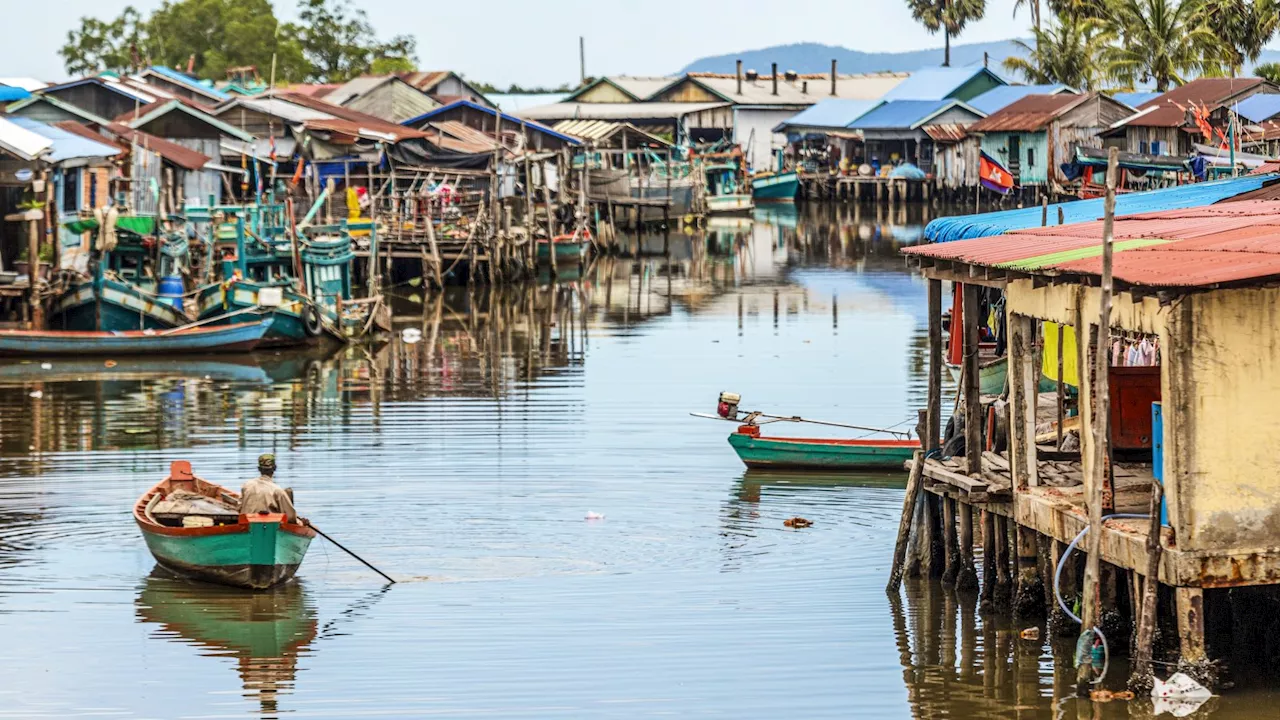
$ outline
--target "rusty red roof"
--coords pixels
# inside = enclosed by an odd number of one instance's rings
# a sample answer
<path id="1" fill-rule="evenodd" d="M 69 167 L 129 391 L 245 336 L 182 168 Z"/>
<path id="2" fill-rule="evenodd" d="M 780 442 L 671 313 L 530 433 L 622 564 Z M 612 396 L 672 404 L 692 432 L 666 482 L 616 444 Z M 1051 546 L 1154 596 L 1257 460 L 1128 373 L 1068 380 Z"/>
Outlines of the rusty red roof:
<path id="1" fill-rule="evenodd" d="M 1261 78 L 1200 78 L 1173 89 L 1139 106 L 1137 114 L 1122 123 L 1126 126 L 1145 127 L 1180 127 L 1186 123 L 1186 111 L 1192 104 L 1207 106 L 1210 110 L 1230 100 L 1267 82 Z"/>
<path id="2" fill-rule="evenodd" d="M 1118 282 L 1149 287 L 1204 287 L 1280 276 L 1280 201 L 1254 200 L 1188 209 L 1172 210 L 1117 218 L 1114 230 L 1114 276 Z M 1102 222 L 1018 230 L 999 236 L 912 247 L 902 251 L 909 256 L 1045 275 L 1100 275 Z"/>
<path id="3" fill-rule="evenodd" d="M 926 125 L 922 129 L 933 141 L 940 143 L 956 143 L 961 141 L 967 136 L 969 128 L 965 124 L 955 123 L 946 123 L 948 124 Z"/>
<path id="4" fill-rule="evenodd" d="M 1053 95 L 1028 95 L 1004 108 L 980 120 L 970 127 L 970 132 L 1030 132 L 1043 129 L 1056 117 L 1090 98 L 1090 95 L 1080 95 L 1064 93 Z"/>
<path id="5" fill-rule="evenodd" d="M 156 153 L 166 160 L 187 170 L 200 170 L 211 160 L 208 156 L 179 144 L 129 127 L 121 123 L 110 122 L 104 128 L 114 136 L 127 143 L 136 143 Z"/>

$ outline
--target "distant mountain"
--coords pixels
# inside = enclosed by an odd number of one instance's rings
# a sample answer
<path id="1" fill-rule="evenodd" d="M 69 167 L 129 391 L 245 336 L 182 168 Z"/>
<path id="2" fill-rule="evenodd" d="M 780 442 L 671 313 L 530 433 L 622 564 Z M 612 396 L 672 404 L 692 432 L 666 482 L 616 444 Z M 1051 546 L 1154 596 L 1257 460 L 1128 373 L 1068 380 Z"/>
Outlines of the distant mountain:
<path id="1" fill-rule="evenodd" d="M 691 63 L 680 72 L 703 72 L 734 73 L 736 60 L 742 59 L 745 69 L 754 69 L 763 74 L 768 73 L 773 62 L 777 62 L 780 71 L 792 70 L 802 73 L 829 73 L 831 60 L 836 58 L 839 72 L 845 74 L 887 71 L 913 71 L 926 67 L 941 65 L 944 51 L 940 48 L 890 53 L 868 53 L 836 46 L 813 43 L 798 43 L 703 58 Z M 989 54 L 990 69 L 1003 75 L 1002 62 L 1006 57 L 1022 54 L 1010 40 L 995 42 L 952 45 L 952 66 L 962 66 L 982 64 L 985 54 Z"/>

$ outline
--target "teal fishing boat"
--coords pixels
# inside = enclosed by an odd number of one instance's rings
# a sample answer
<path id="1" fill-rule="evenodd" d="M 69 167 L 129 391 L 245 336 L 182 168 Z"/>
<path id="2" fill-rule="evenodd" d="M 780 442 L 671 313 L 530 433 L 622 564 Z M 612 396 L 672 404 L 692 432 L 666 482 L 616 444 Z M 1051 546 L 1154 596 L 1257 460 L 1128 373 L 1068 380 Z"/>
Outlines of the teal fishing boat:
<path id="1" fill-rule="evenodd" d="M 584 233 L 581 237 L 576 233 L 556 236 L 549 242 L 544 238 L 538 239 L 536 247 L 536 254 L 539 264 L 550 264 L 551 248 L 554 246 L 557 266 L 568 264 L 578 265 L 583 260 L 590 240 L 590 233 Z"/>
<path id="2" fill-rule="evenodd" d="M 63 226 L 72 233 L 95 232 L 95 240 L 87 275 L 81 275 L 69 281 L 51 302 L 48 325 L 49 329 L 88 332 L 110 332 L 170 329 L 188 324 L 191 320 L 182 310 L 182 291 L 181 268 L 187 253 L 186 237 L 158 234 L 155 219 L 150 217 L 117 216 L 110 212 L 101 218 L 81 219 Z M 110 222 L 111 228 L 104 232 L 102 226 Z"/>
<path id="3" fill-rule="evenodd" d="M 265 589 L 288 581 L 295 575 L 316 532 L 306 525 L 288 522 L 283 514 L 241 515 L 238 510 L 239 498 L 235 492 L 195 476 L 188 461 L 176 461 L 171 464 L 169 476 L 141 496 L 134 505 L 134 517 L 149 549 L 159 565 L 171 572 L 192 579 L 257 590 Z"/>
<path id="4" fill-rule="evenodd" d="M 798 172 L 793 171 L 787 172 L 775 172 L 755 175 L 752 179 L 752 196 L 755 202 L 794 202 L 800 187 Z"/>
<path id="5" fill-rule="evenodd" d="M 741 149 L 734 145 L 729 151 L 704 153 L 697 155 L 705 181 L 703 200 L 707 214 L 748 214 L 754 207 L 750 185 L 746 179 Z"/>
<path id="6" fill-rule="evenodd" d="M 371 223 L 345 223 L 295 231 L 285 205 L 233 206 L 188 209 L 189 220 L 210 225 L 209 266 L 220 278 L 201 287 L 196 296 L 199 321 L 214 324 L 233 324 L 241 314 L 265 309 L 275 317 L 271 328 L 261 344 L 264 348 L 316 343 L 324 336 L 342 338 L 359 333 L 366 326 L 369 312 L 377 312 L 366 303 L 353 300 L 352 264 L 354 259 L 353 231 L 370 234 L 372 251 L 376 254 L 376 227 Z"/>
<path id="7" fill-rule="evenodd" d="M 32 356 L 145 355 L 208 354 L 250 351 L 257 347 L 269 330 L 273 320 L 268 318 L 230 325 L 216 326 L 187 326 L 160 331 L 150 330 L 115 331 L 111 332 L 81 331 L 0 329 L 0 356 Z"/>
<path id="8" fill-rule="evenodd" d="M 758 427 L 748 424 L 729 436 L 729 443 L 747 467 L 752 469 L 854 471 L 877 470 L 901 470 L 906 462 L 921 445 L 917 439 L 876 439 L 765 438 L 760 436 Z"/>

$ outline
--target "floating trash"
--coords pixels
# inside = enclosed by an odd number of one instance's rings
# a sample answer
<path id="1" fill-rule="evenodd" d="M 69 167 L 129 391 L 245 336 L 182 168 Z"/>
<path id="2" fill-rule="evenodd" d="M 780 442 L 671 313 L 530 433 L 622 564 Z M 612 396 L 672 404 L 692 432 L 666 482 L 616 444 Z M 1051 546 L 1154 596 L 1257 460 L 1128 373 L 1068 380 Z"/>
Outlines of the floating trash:
<path id="1" fill-rule="evenodd" d="M 783 522 L 784 526 L 794 528 L 805 528 L 813 526 L 813 522 L 807 519 L 798 516 L 787 519 Z"/>
<path id="2" fill-rule="evenodd" d="M 407 328 L 401 332 L 402 340 L 407 344 L 415 344 L 422 340 L 422 331 L 416 328 Z"/>
<path id="3" fill-rule="evenodd" d="M 43 397 L 43 392 L 39 390 L 35 390 L 28 395 L 32 398 L 38 399 Z"/>
<path id="4" fill-rule="evenodd" d="M 45 363 L 41 363 L 41 369 L 45 370 L 49 370 L 53 368 L 52 364 L 48 362 L 43 362 Z"/>
<path id="5" fill-rule="evenodd" d="M 589 521 L 600 520 L 605 520 L 605 515 L 592 511 L 588 511 L 586 514 L 585 519 Z"/>

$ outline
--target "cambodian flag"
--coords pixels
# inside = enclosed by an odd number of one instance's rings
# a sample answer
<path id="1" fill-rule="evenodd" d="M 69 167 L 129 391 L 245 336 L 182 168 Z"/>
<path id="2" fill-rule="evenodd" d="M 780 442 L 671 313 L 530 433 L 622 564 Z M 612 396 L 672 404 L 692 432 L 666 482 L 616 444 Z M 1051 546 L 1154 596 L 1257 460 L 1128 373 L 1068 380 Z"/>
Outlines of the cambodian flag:
<path id="1" fill-rule="evenodd" d="M 1009 193 L 1015 183 L 1010 172 L 997 161 L 986 153 L 981 151 L 980 156 L 979 177 L 981 184 L 988 189 L 1003 194 Z"/>

